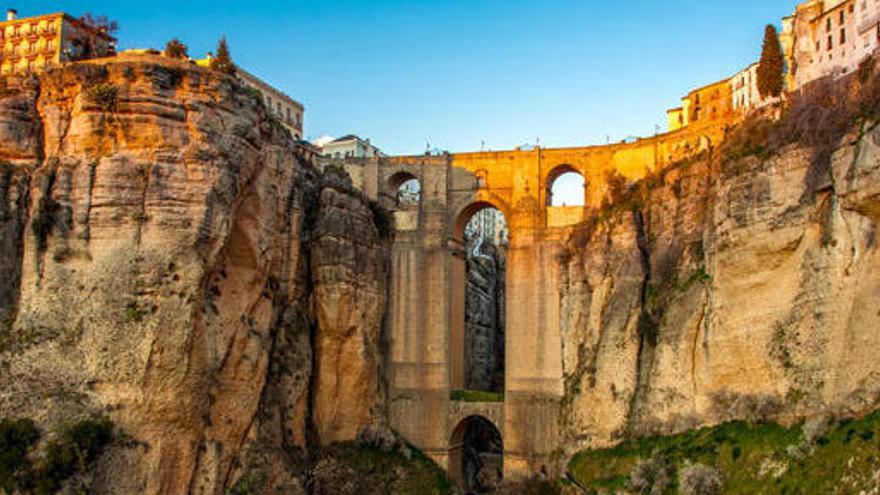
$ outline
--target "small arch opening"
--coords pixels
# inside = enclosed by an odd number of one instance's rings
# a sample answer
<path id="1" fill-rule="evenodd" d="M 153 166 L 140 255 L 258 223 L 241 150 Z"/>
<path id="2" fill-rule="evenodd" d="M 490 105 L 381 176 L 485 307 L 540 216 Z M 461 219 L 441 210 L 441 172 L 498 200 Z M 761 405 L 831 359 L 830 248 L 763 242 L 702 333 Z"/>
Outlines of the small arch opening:
<path id="1" fill-rule="evenodd" d="M 503 477 L 503 442 L 501 434 L 492 422 L 481 416 L 471 416 L 461 421 L 453 432 L 450 444 L 449 459 L 449 469 L 452 479 L 456 482 L 463 493 L 470 494 L 492 493 L 500 487 Z"/>
<path id="2" fill-rule="evenodd" d="M 396 206 L 401 207 L 410 207 L 417 206 L 421 200 L 421 182 L 413 175 L 406 172 L 400 172 L 389 178 L 389 190 L 393 192 Z"/>
<path id="3" fill-rule="evenodd" d="M 556 168 L 548 177 L 547 182 L 548 191 L 547 198 L 547 205 L 553 207 L 580 206 L 585 206 L 586 202 L 586 182 L 584 176 L 571 166 L 564 165 Z"/>

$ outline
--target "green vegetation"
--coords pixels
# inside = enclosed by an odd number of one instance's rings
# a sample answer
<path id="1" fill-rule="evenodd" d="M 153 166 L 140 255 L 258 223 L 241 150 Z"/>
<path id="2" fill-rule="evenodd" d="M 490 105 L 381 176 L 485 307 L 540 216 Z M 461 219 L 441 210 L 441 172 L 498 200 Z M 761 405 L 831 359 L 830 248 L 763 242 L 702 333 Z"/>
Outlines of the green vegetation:
<path id="1" fill-rule="evenodd" d="M 450 393 L 450 400 L 457 402 L 496 402 L 496 403 L 505 401 L 503 393 L 483 391 L 467 390 L 455 390 Z"/>
<path id="2" fill-rule="evenodd" d="M 757 71 L 757 84 L 760 95 L 765 98 L 770 97 L 776 97 L 780 95 L 784 88 L 784 59 L 776 28 L 772 25 L 767 25 L 765 29 L 765 35 L 762 48 L 762 53 Z"/>
<path id="3" fill-rule="evenodd" d="M 137 323 L 141 322 L 146 314 L 146 312 L 140 309 L 135 302 L 131 302 L 126 305 L 125 310 L 125 321 L 128 323 Z"/>
<path id="4" fill-rule="evenodd" d="M 343 443 L 332 446 L 322 453 L 320 459 L 311 472 L 311 481 L 312 493 L 331 493 L 341 495 L 375 495 L 391 493 L 437 495 L 454 493 L 454 486 L 442 469 L 417 450 L 408 448 L 385 451 L 379 448 L 349 443 Z"/>
<path id="5" fill-rule="evenodd" d="M 34 450 L 41 434 L 31 419 L 0 420 L 0 490 L 9 493 L 19 492 L 43 494 L 54 493 L 59 489 L 64 481 L 75 475 L 86 473 L 107 447 L 114 439 L 113 425 L 108 418 L 82 420 L 63 426 L 55 439 L 51 440 L 46 444 L 42 457 L 35 459 Z"/>
<path id="6" fill-rule="evenodd" d="M 724 481 L 724 494 L 740 494 L 858 493 L 873 486 L 872 479 L 880 469 L 880 410 L 872 415 L 857 421 L 843 421 L 828 426 L 822 422 L 787 428 L 773 424 L 753 424 L 734 422 L 677 435 L 647 438 L 627 441 L 614 448 L 582 452 L 573 457 L 569 464 L 570 476 L 583 486 L 601 493 L 627 488 L 639 475 L 637 468 L 644 473 L 650 466 L 646 461 L 668 467 L 669 480 L 668 487 L 663 493 L 677 493 L 684 468 L 696 462 L 719 471 Z"/>
<path id="7" fill-rule="evenodd" d="M 211 68 L 229 75 L 234 75 L 236 72 L 236 67 L 232 60 L 229 48 L 225 36 L 223 36 L 219 41 L 215 56 L 211 60 Z"/>
<path id="8" fill-rule="evenodd" d="M 110 83 L 99 83 L 89 87 L 85 91 L 85 97 L 88 102 L 93 104 L 105 111 L 112 111 L 116 109 L 118 98 L 118 88 L 114 85 Z"/>
<path id="9" fill-rule="evenodd" d="M 177 38 L 174 38 L 167 43 L 164 51 L 166 56 L 172 58 L 185 60 L 189 58 L 187 46 L 183 43 Z"/>
<path id="10" fill-rule="evenodd" d="M 0 492 L 11 493 L 24 488 L 32 468 L 32 462 L 29 455 L 39 439 L 40 433 L 31 419 L 3 419 L 0 423 Z"/>

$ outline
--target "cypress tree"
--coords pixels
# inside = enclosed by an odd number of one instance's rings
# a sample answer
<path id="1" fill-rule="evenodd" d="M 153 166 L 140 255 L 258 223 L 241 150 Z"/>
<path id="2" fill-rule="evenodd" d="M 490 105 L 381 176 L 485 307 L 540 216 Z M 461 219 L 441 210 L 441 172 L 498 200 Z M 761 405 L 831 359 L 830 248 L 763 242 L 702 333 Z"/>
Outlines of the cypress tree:
<path id="1" fill-rule="evenodd" d="M 217 70 L 233 76 L 236 71 L 235 65 L 233 63 L 225 36 L 219 41 L 215 56 L 211 62 L 211 67 Z"/>
<path id="2" fill-rule="evenodd" d="M 758 90 L 762 98 L 773 97 L 777 97 L 782 93 L 784 85 L 783 75 L 784 67 L 784 60 L 776 29 L 773 25 L 767 25 L 765 29 L 765 33 L 760 61 L 757 71 L 757 82 Z"/>

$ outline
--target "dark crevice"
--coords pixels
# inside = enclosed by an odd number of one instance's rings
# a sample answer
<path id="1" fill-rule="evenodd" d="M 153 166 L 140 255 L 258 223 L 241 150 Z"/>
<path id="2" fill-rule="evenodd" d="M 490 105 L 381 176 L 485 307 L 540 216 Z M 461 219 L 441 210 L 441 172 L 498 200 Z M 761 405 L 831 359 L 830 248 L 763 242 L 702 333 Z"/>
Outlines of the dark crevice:
<path id="1" fill-rule="evenodd" d="M 650 238 L 648 234 L 645 219 L 642 211 L 636 209 L 633 213 L 634 222 L 637 229 L 637 245 L 639 252 L 643 276 L 640 293 L 640 310 L 637 327 L 638 337 L 638 352 L 635 387 L 630 403 L 627 430 L 630 435 L 636 433 L 636 426 L 642 420 L 640 406 L 645 400 L 648 390 L 649 375 L 653 366 L 661 316 L 651 306 L 650 296 L 652 276 Z"/>

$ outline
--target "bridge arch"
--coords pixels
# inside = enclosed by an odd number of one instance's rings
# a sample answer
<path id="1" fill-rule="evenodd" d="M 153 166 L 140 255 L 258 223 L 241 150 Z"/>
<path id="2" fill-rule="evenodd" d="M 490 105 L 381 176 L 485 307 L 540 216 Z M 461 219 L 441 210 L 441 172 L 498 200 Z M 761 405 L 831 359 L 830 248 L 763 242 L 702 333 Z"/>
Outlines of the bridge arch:
<path id="1" fill-rule="evenodd" d="M 452 390 L 476 390 L 488 392 L 503 393 L 505 386 L 506 356 L 505 341 L 506 306 L 504 301 L 506 293 L 506 251 L 508 230 L 506 214 L 491 202 L 479 199 L 460 209 L 453 224 L 453 235 L 458 247 L 451 259 L 450 282 L 450 294 L 451 316 L 449 340 L 450 384 Z M 480 239 L 468 238 L 467 232 L 469 224 L 476 219 Z M 479 215 L 489 210 L 497 211 L 495 215 Z M 475 279 L 484 282 L 483 286 L 475 285 Z M 475 226 L 471 224 L 472 236 Z"/>
<path id="2" fill-rule="evenodd" d="M 386 182 L 386 194 L 394 200 L 395 206 L 402 207 L 409 207 L 418 205 L 421 201 L 422 183 L 420 179 L 414 174 L 408 171 L 398 171 L 389 177 Z"/>
<path id="3" fill-rule="evenodd" d="M 449 475 L 464 493 L 486 493 L 491 491 L 499 485 L 503 476 L 503 459 L 504 449 L 501 431 L 495 423 L 483 415 L 472 415 L 464 418 L 455 426 L 450 437 L 448 456 L 449 463 L 448 468 Z"/>
<path id="4" fill-rule="evenodd" d="M 546 206 L 554 207 L 565 206 L 585 206 L 587 194 L 586 190 L 587 186 L 586 178 L 582 172 L 573 166 L 568 164 L 561 164 L 551 169 L 544 179 L 544 183 L 546 190 Z M 577 191 L 573 191 L 573 187 L 578 187 Z M 565 196 L 564 200 L 561 196 Z"/>

